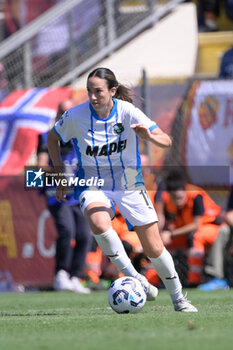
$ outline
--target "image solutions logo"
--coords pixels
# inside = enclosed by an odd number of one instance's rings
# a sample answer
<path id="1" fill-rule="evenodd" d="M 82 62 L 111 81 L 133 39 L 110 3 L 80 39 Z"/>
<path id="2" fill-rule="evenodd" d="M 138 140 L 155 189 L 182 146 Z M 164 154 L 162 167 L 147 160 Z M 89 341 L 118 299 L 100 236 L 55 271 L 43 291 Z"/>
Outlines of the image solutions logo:
<path id="1" fill-rule="evenodd" d="M 44 172 L 41 168 L 38 170 L 26 170 L 26 188 L 40 188 L 44 186 Z"/>

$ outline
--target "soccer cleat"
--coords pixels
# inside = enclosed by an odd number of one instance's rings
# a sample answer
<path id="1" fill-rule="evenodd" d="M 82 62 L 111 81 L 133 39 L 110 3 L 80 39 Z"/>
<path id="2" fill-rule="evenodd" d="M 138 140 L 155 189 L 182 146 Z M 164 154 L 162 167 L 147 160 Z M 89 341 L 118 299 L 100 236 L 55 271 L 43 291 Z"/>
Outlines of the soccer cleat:
<path id="1" fill-rule="evenodd" d="M 138 274 L 136 278 L 141 282 L 142 286 L 143 286 L 147 296 L 147 300 L 150 301 L 151 301 L 155 300 L 158 295 L 158 289 L 156 287 L 149 283 L 146 277 L 140 274 Z"/>
<path id="2" fill-rule="evenodd" d="M 198 288 L 199 290 L 206 291 L 224 290 L 230 289 L 229 288 L 228 284 L 226 280 L 227 279 L 212 278 L 209 282 L 199 285 Z"/>
<path id="3" fill-rule="evenodd" d="M 182 298 L 174 302 L 173 301 L 175 311 L 186 312 L 198 312 L 198 309 L 192 305 L 190 301 L 188 300 L 187 300 L 186 296 L 183 296 Z"/>
<path id="4" fill-rule="evenodd" d="M 91 292 L 92 291 L 88 288 L 83 286 L 78 277 L 73 276 L 72 278 L 71 276 L 71 282 L 73 286 L 73 290 L 75 293 L 86 294 L 90 294 Z"/>
<path id="5" fill-rule="evenodd" d="M 64 270 L 59 270 L 56 275 L 54 279 L 54 281 L 53 285 L 55 290 L 60 291 L 73 291 L 73 285 L 69 277 L 69 274 Z"/>

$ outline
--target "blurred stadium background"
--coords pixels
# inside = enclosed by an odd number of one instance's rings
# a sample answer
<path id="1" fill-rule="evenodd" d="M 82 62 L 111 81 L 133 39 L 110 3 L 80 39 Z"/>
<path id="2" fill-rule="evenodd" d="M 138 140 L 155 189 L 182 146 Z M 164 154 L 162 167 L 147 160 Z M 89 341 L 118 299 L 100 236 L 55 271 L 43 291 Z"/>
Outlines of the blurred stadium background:
<path id="1" fill-rule="evenodd" d="M 34 191 L 25 191 L 23 167 L 36 164 L 36 151 L 38 135 L 50 128 L 55 117 L 58 104 L 64 99 L 71 96 L 78 104 L 86 99 L 85 85 L 87 73 L 96 66 L 107 66 L 115 72 L 119 81 L 131 87 L 135 93 L 135 103 L 147 113 L 165 131 L 172 135 L 175 143 L 169 153 L 141 143 L 142 152 L 148 155 L 152 171 L 166 172 L 170 166 L 183 166 L 189 178 L 197 184 L 206 186 L 216 201 L 225 209 L 233 162 L 233 80 L 218 80 L 220 60 L 224 52 L 233 45 L 233 22 L 228 19 L 221 2 L 220 14 L 217 19 L 218 31 L 200 33 L 197 18 L 197 3 L 193 1 L 137 0 L 133 1 L 119 0 L 50 0 L 12 1 L 0 0 L 0 203 L 0 278 L 7 282 L 10 274 L 16 283 L 25 285 L 44 286 L 51 284 L 53 274 L 55 229 L 42 198 Z M 205 174 L 199 174 L 204 167 Z"/>

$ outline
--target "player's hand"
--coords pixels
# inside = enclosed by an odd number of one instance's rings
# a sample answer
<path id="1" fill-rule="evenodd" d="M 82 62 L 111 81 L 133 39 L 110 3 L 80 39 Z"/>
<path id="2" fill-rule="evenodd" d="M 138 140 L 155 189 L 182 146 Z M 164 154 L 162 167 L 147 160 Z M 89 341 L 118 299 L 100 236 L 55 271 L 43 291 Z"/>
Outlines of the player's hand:
<path id="1" fill-rule="evenodd" d="M 65 186 L 62 184 L 64 179 L 65 180 L 67 180 L 65 176 L 64 177 L 63 172 L 60 172 L 57 178 L 58 183 L 56 189 L 56 198 L 58 202 L 67 202 L 66 196 L 67 192 L 67 186 Z M 65 181 L 66 184 L 67 181 Z"/>
<path id="2" fill-rule="evenodd" d="M 61 185 L 60 185 L 56 187 L 56 198 L 58 202 L 67 202 L 66 195 L 67 192 L 66 187 L 65 187 Z"/>
<path id="3" fill-rule="evenodd" d="M 136 134 L 136 135 L 145 140 L 150 140 L 151 138 L 151 133 L 149 129 L 143 124 L 132 124 L 131 127 L 134 131 Z"/>

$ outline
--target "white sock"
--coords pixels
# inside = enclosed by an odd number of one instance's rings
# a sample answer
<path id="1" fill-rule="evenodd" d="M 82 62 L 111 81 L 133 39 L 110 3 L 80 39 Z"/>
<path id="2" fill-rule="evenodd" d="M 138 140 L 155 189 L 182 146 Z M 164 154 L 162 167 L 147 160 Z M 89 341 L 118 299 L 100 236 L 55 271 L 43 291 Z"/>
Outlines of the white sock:
<path id="1" fill-rule="evenodd" d="M 127 276 L 136 277 L 138 273 L 132 264 L 131 261 L 126 253 L 123 245 L 119 237 L 112 227 L 109 230 L 101 234 L 95 234 L 94 236 L 97 242 L 105 254 L 108 256 L 111 261 L 118 269 L 120 271 L 125 275 Z"/>
<path id="2" fill-rule="evenodd" d="M 165 247 L 161 255 L 157 258 L 149 258 L 151 261 L 153 265 L 159 276 L 163 282 L 173 302 L 182 298 L 183 297 L 182 290 L 182 286 L 180 282 L 179 277 L 175 269 L 173 259 L 171 255 Z"/>

